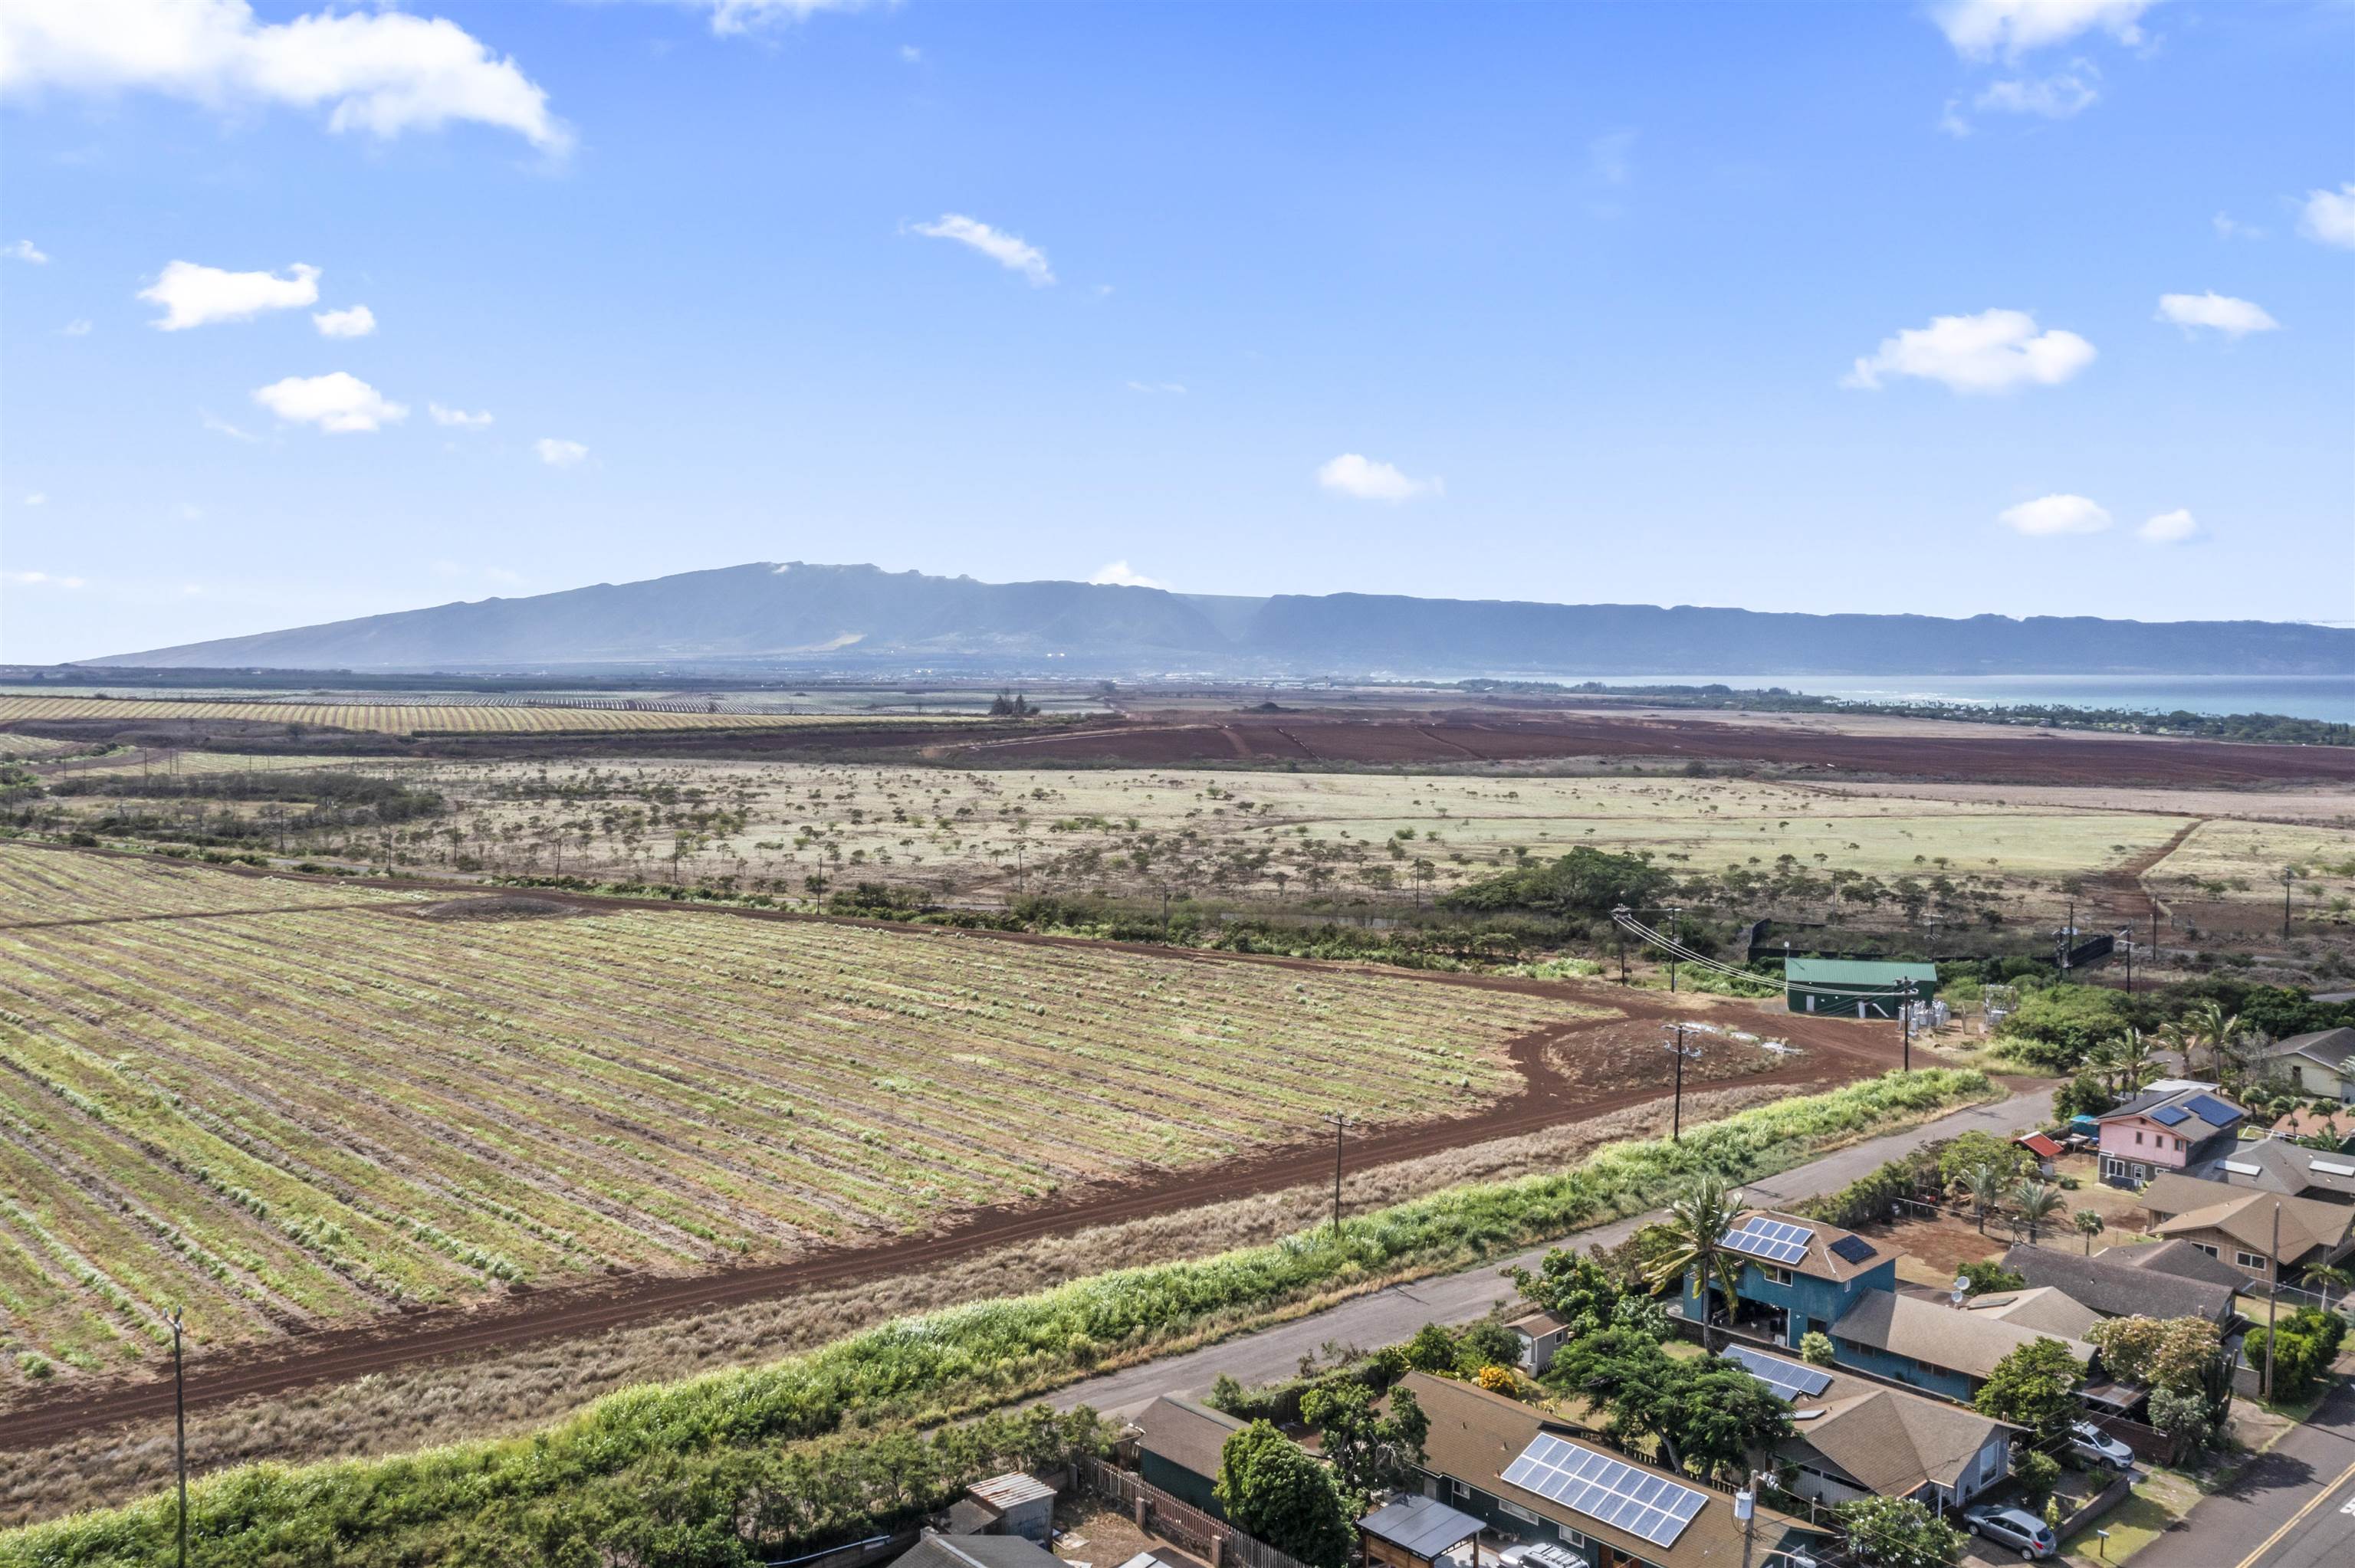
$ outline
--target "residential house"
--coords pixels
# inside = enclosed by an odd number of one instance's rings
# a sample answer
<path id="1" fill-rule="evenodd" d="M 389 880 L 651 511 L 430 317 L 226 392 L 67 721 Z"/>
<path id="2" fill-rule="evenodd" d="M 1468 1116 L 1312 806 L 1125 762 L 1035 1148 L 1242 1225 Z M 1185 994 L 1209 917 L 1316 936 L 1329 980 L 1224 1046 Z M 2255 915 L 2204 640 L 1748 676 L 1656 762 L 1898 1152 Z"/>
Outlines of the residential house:
<path id="1" fill-rule="evenodd" d="M 957 1536 L 1019 1536 L 1043 1543 L 1051 1538 L 1055 1489 L 1028 1473 L 1011 1472 L 973 1483 L 949 1511 L 952 1533 Z"/>
<path id="2" fill-rule="evenodd" d="M 2124 1187 L 2137 1187 L 2162 1172 L 2185 1171 L 2218 1157 L 2233 1146 L 2248 1113 L 2222 1097 L 2213 1086 L 2193 1083 L 2166 1089 L 2155 1086 L 2094 1118 L 2099 1128 L 2100 1176 L 2105 1182 Z"/>
<path id="3" fill-rule="evenodd" d="M 2054 1286 L 2043 1286 L 1969 1297 L 1959 1305 L 1963 1311 L 2057 1338 L 2083 1340 L 2086 1332 L 2102 1316 Z"/>
<path id="4" fill-rule="evenodd" d="M 2333 1144 L 2339 1152 L 2355 1151 L 2355 1108 L 2324 1115 L 2309 1107 L 2300 1107 L 2277 1119 L 2270 1130 L 2275 1139 L 2314 1139 Z"/>
<path id="5" fill-rule="evenodd" d="M 1760 1507 L 1748 1531 L 1736 1518 L 1732 1496 L 1611 1450 L 1529 1405 L 1462 1382 L 1411 1372 L 1402 1381 L 1429 1417 L 1423 1468 L 1424 1494 L 1480 1520 L 1491 1529 L 1523 1541 L 1558 1545 L 1593 1568 L 1740 1568 L 1744 1563 L 1789 1568 L 1792 1554 L 1832 1545 L 1829 1532 Z"/>
<path id="6" fill-rule="evenodd" d="M 1722 1239 L 1722 1245 L 1741 1255 L 1732 1326 L 1796 1350 L 1807 1331 L 1826 1331 L 1861 1298 L 1894 1289 L 1896 1255 L 1849 1231 L 1818 1222 L 1764 1210 L 1748 1210 L 1739 1216 Z M 1703 1314 L 1701 1281 L 1689 1270 L 1680 1310 L 1690 1319 Z M 1705 1308 L 1711 1317 L 1723 1318 L 1721 1296 L 1712 1286 Z"/>
<path id="7" fill-rule="evenodd" d="M 914 1546 L 895 1560 L 894 1568 L 1065 1568 L 1060 1560 L 1033 1540 L 1018 1534 L 943 1534 L 926 1530 Z"/>
<path id="8" fill-rule="evenodd" d="M 1508 1321 L 1506 1327 L 1519 1339 L 1522 1347 L 1518 1362 L 1521 1369 L 1534 1375 L 1544 1372 L 1568 1336 L 1570 1324 L 1550 1309 L 1538 1308 L 1522 1314 Z"/>
<path id="9" fill-rule="evenodd" d="M 2094 1348 L 2072 1335 L 2047 1332 L 2009 1321 L 1998 1313 L 1961 1309 L 1942 1300 L 1889 1289 L 1868 1291 L 1828 1330 L 1838 1362 L 1963 1402 L 1970 1402 L 2007 1353 L 2041 1339 L 2056 1339 L 2079 1361 L 2091 1362 Z"/>
<path id="10" fill-rule="evenodd" d="M 1832 1506 L 1872 1495 L 1913 1499 L 1934 1510 L 1962 1506 L 2007 1477 L 2016 1428 L 1948 1402 L 1903 1392 L 1857 1375 L 1736 1346 L 1720 1353 L 1745 1368 L 1794 1407 L 1795 1436 L 1778 1449 L 1778 1459 L 1791 1471 L 1790 1490 Z"/>
<path id="11" fill-rule="evenodd" d="M 2265 1048 L 2262 1054 L 2266 1072 L 2303 1095 L 2318 1099 L 2355 1100 L 2355 1075 L 2345 1070 L 2351 1058 L 2355 1058 L 2355 1027 L 2340 1027 L 2287 1037 Z"/>
<path id="12" fill-rule="evenodd" d="M 2236 1292 L 2245 1289 L 2250 1282 L 2245 1273 L 2222 1261 L 2216 1254 L 2182 1240 L 2165 1240 L 2112 1246 L 2094 1255 L 2097 1260 L 2122 1264 L 2147 1273 L 2227 1287 Z"/>
<path id="13" fill-rule="evenodd" d="M 2182 1277 L 2147 1267 L 2139 1267 L 2113 1255 L 2119 1248 L 2097 1256 L 2085 1256 L 2064 1249 L 2016 1245 L 2002 1256 L 2001 1266 L 2024 1277 L 2030 1287 L 2054 1286 L 2084 1308 L 2104 1318 L 2141 1315 L 2163 1319 L 2200 1317 L 2224 1328 L 2232 1320 L 2238 1279 L 2214 1281 Z"/>
<path id="14" fill-rule="evenodd" d="M 1221 1453 L 1226 1440 L 1247 1424 L 1191 1399 L 1164 1394 L 1135 1420 L 1139 1474 L 1145 1481 L 1215 1519 L 1226 1517 L 1213 1491 L 1221 1472 Z"/>
<path id="15" fill-rule="evenodd" d="M 2310 1265 L 2338 1263 L 2355 1246 L 2355 1206 L 2226 1186 L 2185 1176 L 2166 1176 L 2153 1181 L 2143 1192 L 2143 1202 L 2152 1216 L 2152 1233 L 2163 1239 L 2181 1239 L 2258 1280 L 2295 1282 Z"/>
<path id="16" fill-rule="evenodd" d="M 2344 1204 L 2355 1204 L 2355 1156 L 2318 1150 L 2274 1139 L 2245 1142 L 2190 1174 L 2225 1185 Z"/>

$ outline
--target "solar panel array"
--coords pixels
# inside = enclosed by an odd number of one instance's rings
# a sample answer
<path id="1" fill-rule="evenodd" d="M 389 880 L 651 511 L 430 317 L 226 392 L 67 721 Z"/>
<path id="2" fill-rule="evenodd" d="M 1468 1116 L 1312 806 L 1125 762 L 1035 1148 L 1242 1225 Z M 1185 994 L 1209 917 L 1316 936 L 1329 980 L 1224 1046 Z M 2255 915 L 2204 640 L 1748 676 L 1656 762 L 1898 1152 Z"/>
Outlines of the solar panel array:
<path id="1" fill-rule="evenodd" d="M 1541 1433 L 1504 1471 L 1502 1480 L 1666 1549 L 1672 1547 L 1686 1526 L 1700 1513 L 1706 1500 L 1704 1493 L 1613 1457 Z"/>
<path id="2" fill-rule="evenodd" d="M 1851 1234 L 1842 1237 L 1831 1245 L 1828 1250 L 1838 1256 L 1852 1264 L 1858 1264 L 1876 1255 L 1876 1249 L 1861 1237 Z"/>
<path id="3" fill-rule="evenodd" d="M 1830 1384 L 1831 1375 L 1818 1369 L 1781 1360 L 1736 1345 L 1721 1351 L 1721 1356 L 1739 1364 L 1786 1402 L 1796 1403 L 1800 1398 L 1817 1396 Z"/>
<path id="4" fill-rule="evenodd" d="M 2170 1128 L 2175 1127 L 2190 1118 L 2190 1113 L 2185 1109 L 2178 1107 L 2164 1107 L 2149 1113 L 2150 1118 Z"/>
<path id="5" fill-rule="evenodd" d="M 1785 1266 L 1802 1261 L 1814 1233 L 1811 1229 L 1780 1221 L 1754 1218 L 1742 1228 L 1727 1232 L 1721 1244 L 1732 1249 Z"/>
<path id="6" fill-rule="evenodd" d="M 2214 1097 L 2201 1095 L 2186 1102 L 2186 1108 L 2212 1125 L 2223 1126 L 2240 1118 L 2242 1113 Z"/>

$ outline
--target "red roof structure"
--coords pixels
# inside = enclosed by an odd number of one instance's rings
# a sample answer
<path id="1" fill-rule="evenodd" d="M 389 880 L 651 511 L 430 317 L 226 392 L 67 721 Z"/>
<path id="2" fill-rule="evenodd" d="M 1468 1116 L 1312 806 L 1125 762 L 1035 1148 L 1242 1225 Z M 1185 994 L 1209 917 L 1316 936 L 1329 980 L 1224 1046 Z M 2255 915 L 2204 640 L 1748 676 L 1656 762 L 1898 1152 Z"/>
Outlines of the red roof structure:
<path id="1" fill-rule="evenodd" d="M 2060 1158 L 2064 1151 L 2051 1138 L 2041 1132 L 2033 1132 L 2016 1139 L 2015 1142 L 2036 1155 L 2041 1159 L 2049 1160 Z"/>

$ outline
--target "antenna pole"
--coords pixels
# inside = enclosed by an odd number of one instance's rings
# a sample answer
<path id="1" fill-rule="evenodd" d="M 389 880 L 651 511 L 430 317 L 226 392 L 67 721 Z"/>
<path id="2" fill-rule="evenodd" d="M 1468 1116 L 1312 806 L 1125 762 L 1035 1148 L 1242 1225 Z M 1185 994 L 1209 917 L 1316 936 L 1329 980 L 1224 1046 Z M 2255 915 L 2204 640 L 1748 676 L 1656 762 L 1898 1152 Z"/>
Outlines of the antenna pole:
<path id="1" fill-rule="evenodd" d="M 1336 1158 L 1334 1181 L 1332 1229 L 1337 1237 L 1341 1225 L 1343 1140 L 1346 1128 L 1350 1119 L 1346 1113 L 1327 1113 L 1323 1118 L 1334 1126 L 1336 1134 Z"/>

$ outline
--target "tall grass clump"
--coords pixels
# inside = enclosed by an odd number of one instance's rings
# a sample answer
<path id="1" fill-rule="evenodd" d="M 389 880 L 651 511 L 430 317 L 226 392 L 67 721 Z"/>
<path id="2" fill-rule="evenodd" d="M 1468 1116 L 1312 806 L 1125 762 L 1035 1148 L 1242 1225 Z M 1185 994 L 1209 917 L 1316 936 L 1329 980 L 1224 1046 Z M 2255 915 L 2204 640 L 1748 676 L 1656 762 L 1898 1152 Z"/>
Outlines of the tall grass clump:
<path id="1" fill-rule="evenodd" d="M 1014 1404 L 1103 1366 L 1134 1362 L 1393 1278 L 1466 1264 L 1652 1207 L 1703 1171 L 1748 1181 L 1791 1167 L 1817 1148 L 1988 1097 L 1990 1082 L 1975 1070 L 1902 1073 L 1737 1114 L 1671 1141 L 1616 1143 L 1562 1172 L 1445 1190 L 1351 1220 L 1218 1255 L 1096 1275 L 1030 1296 L 987 1300 L 892 1321 L 772 1365 L 617 1392 L 532 1436 L 464 1443 L 381 1460 L 240 1467 L 191 1487 L 191 1563 L 207 1565 L 612 1563 L 615 1533 L 658 1499 L 681 1551 L 642 1560 L 725 1563 L 782 1554 L 777 1535 L 742 1542 L 774 1480 L 764 1463 L 796 1446 L 925 1425 Z M 170 1495 L 0 1535 L 0 1568 L 59 1568 L 171 1562 L 176 1512 Z"/>

